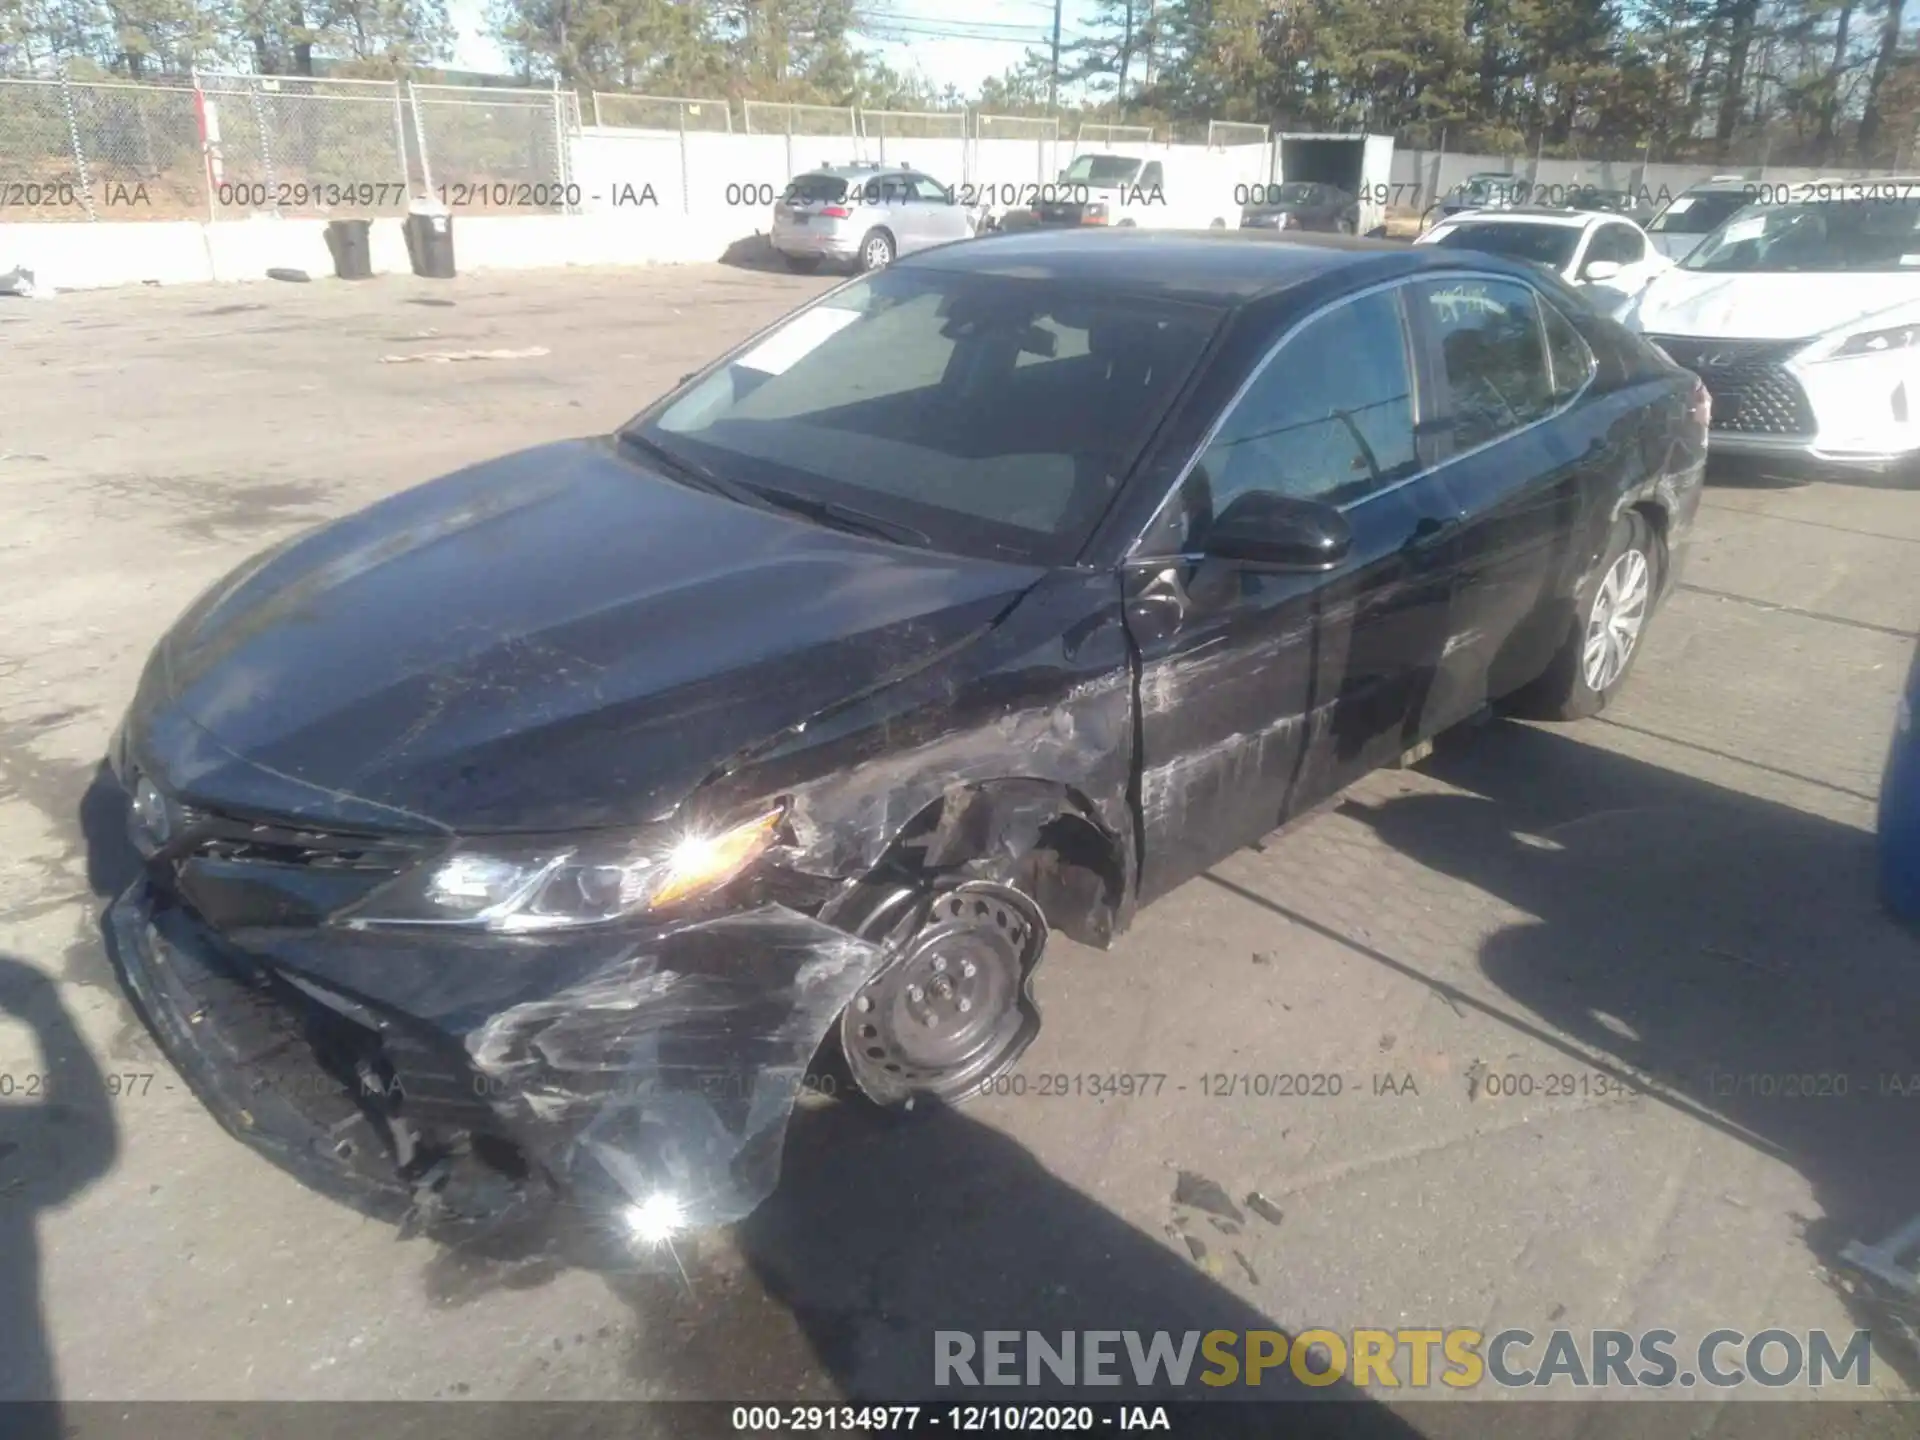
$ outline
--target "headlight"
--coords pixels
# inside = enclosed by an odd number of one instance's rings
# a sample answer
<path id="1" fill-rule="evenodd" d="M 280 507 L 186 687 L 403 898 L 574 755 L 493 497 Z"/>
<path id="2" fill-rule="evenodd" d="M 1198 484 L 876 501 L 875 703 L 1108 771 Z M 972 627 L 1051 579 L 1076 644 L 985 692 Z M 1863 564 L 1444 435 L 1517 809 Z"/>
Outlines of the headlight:
<path id="1" fill-rule="evenodd" d="M 1085 204 L 1082 209 L 1081 220 L 1083 224 L 1107 224 L 1109 214 L 1107 202 L 1102 201 L 1093 201 Z"/>
<path id="2" fill-rule="evenodd" d="M 1909 348 L 1920 342 L 1920 322 L 1891 328 L 1860 332 L 1847 337 L 1832 353 L 1829 358 L 1841 358 L 1865 355 L 1872 355 Z"/>
<path id="3" fill-rule="evenodd" d="M 777 839 L 785 808 L 775 808 L 725 828 L 664 827 L 644 833 L 515 841 L 466 841 L 382 887 L 342 918 L 352 929 L 391 925 L 451 925 L 514 933 L 577 927 L 665 909 L 718 888 L 737 877 Z"/>

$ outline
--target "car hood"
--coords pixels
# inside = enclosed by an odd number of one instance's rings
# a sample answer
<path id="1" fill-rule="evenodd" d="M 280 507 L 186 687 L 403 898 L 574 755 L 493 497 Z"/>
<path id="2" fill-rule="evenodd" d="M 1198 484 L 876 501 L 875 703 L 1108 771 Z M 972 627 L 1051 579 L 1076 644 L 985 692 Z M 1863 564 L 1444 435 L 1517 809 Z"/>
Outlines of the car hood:
<path id="1" fill-rule="evenodd" d="M 634 463 L 611 441 L 574 441 L 533 449 L 446 476 L 281 545 L 215 586 L 178 621 L 151 661 L 127 728 L 129 755 L 192 803 L 334 824 L 473 832 L 567 829 L 659 819 L 736 751 L 935 662 L 990 626 L 1043 571 L 892 546 L 685 487 Z"/>
<path id="2" fill-rule="evenodd" d="M 1920 303 L 1920 273 L 1893 272 L 1840 274 L 1796 273 L 1716 273 L 1675 268 L 1661 272 L 1641 294 L 1626 319 L 1630 327 L 1644 332 L 1705 338 L 1784 339 L 1810 338 L 1847 327 L 1871 315 Z"/>

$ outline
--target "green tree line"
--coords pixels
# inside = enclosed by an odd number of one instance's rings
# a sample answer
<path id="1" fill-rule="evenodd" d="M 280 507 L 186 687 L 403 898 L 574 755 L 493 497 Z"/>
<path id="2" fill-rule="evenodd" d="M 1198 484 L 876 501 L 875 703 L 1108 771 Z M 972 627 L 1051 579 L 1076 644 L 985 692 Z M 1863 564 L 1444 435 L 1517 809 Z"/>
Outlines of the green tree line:
<path id="1" fill-rule="evenodd" d="M 1906 0 L 1102 0 L 1058 58 L 1037 49 L 969 95 L 883 63 L 860 44 L 861 25 L 881 0 L 492 0 L 490 27 L 523 80 L 595 89 L 891 108 L 961 108 L 1180 127 L 1214 118 L 1300 129 L 1367 130 L 1398 135 L 1402 143 L 1455 150 L 1775 164 L 1919 165 L 1920 57 L 1906 24 Z M 445 0 L 0 0 L 0 70 L 147 77 L 199 68 L 240 68 L 275 74 L 416 75 L 446 61 L 454 43 Z"/>

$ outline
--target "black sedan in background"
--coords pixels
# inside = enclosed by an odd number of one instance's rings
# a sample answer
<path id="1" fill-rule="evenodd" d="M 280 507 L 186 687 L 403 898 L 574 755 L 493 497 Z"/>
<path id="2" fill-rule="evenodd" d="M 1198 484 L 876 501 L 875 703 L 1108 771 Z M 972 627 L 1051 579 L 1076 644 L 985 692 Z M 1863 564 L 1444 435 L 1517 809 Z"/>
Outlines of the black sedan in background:
<path id="1" fill-rule="evenodd" d="M 1302 181 L 1250 187 L 1249 203 L 1243 207 L 1241 226 L 1248 229 L 1277 229 L 1327 233 L 1356 234 L 1359 221 L 1359 200 L 1354 194 L 1329 184 Z"/>
<path id="2" fill-rule="evenodd" d="M 560 1201 L 638 1247 L 747 1213 L 772 1191 L 795 1097 L 836 1074 L 880 1107 L 972 1095 L 1015 1062 L 1041 1023 L 1032 985 L 1052 930 L 1104 946 L 1152 899 L 1497 700 L 1540 717 L 1589 717 L 1618 694 L 1679 565 L 1700 495 L 1707 422 L 1700 383 L 1535 267 L 1473 252 L 1340 238 L 1071 231 L 1005 235 L 926 250 L 833 290 L 714 363 L 609 436 L 541 446 L 447 475 L 283 543 L 210 588 L 159 640 L 114 743 L 110 765 L 145 865 L 109 916 L 122 978 L 174 1063 L 233 1133 L 335 1195 L 441 1232 L 496 1225 Z"/>

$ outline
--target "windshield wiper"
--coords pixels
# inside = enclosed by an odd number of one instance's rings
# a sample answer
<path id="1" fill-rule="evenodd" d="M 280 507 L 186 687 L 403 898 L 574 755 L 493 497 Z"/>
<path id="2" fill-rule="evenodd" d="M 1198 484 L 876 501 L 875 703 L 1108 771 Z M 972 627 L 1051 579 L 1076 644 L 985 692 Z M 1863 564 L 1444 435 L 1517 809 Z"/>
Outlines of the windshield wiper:
<path id="1" fill-rule="evenodd" d="M 673 451 L 637 431 L 621 431 L 618 437 L 620 441 L 642 450 L 667 469 L 682 482 L 746 505 L 767 508 L 767 502 L 756 490 L 722 476 L 708 468 Z"/>
<path id="2" fill-rule="evenodd" d="M 766 486 L 754 485 L 747 487 L 766 504 L 800 515 L 832 528 L 919 548 L 931 548 L 931 537 L 917 528 L 838 503 Z"/>
<path id="3" fill-rule="evenodd" d="M 919 529 L 832 501 L 817 499 L 772 487 L 729 479 L 635 431 L 621 431 L 618 440 L 641 449 L 685 483 L 756 508 L 782 510 L 840 530 L 920 548 L 931 548 L 931 537 Z"/>

